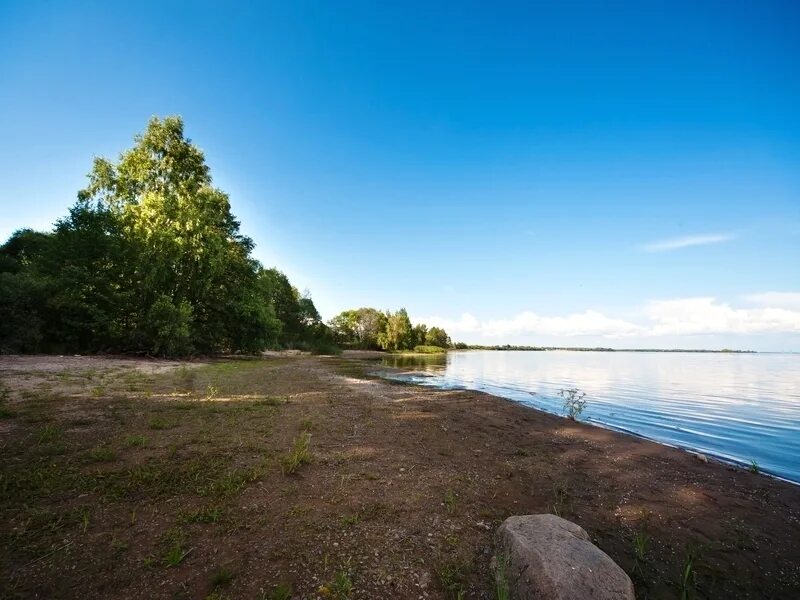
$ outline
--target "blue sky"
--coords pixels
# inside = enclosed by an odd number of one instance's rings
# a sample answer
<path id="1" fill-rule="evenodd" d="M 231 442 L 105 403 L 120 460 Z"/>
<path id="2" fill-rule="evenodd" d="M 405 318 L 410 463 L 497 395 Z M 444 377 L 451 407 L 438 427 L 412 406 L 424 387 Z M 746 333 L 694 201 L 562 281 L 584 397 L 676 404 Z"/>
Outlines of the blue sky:
<path id="1" fill-rule="evenodd" d="M 153 115 L 182 114 L 190 136 L 205 152 L 217 185 L 227 191 L 245 232 L 257 242 L 256 257 L 285 271 L 300 288 L 308 288 L 325 318 L 351 306 L 407 307 L 412 317 L 447 326 L 454 338 L 474 342 L 660 347 L 728 347 L 800 351 L 800 5 L 794 2 L 726 2 L 378 3 L 374 2 L 186 3 L 0 2 L 0 237 L 24 225 L 45 229 L 73 202 L 95 155 L 116 156 Z"/>

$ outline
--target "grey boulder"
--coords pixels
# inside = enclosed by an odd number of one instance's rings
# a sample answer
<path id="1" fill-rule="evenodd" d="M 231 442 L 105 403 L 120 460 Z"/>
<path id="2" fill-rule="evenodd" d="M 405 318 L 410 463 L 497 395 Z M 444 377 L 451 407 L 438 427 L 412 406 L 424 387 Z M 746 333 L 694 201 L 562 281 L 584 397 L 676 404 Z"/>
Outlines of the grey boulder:
<path id="1" fill-rule="evenodd" d="M 497 561 L 503 565 L 501 572 L 506 578 L 511 598 L 519 600 L 635 600 L 634 589 L 629 576 L 606 554 L 590 542 L 588 534 L 579 526 L 555 515 L 543 514 L 537 515 L 513 516 L 505 520 L 496 532 Z"/>

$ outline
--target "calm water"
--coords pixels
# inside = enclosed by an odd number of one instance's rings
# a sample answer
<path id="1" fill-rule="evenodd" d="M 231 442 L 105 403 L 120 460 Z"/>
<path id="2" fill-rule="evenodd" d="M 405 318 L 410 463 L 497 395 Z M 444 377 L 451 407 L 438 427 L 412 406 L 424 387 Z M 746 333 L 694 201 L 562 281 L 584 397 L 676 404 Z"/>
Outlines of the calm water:
<path id="1" fill-rule="evenodd" d="M 480 390 L 558 414 L 565 414 L 557 391 L 566 387 L 577 387 L 586 393 L 587 406 L 581 418 L 614 429 L 630 432 L 672 445 L 687 448 L 745 465 L 755 459 L 761 470 L 800 483 L 800 355 L 768 354 L 629 353 L 548 351 L 536 352 L 474 351 L 427 357 L 392 357 L 384 359 L 384 365 L 413 369 L 410 373 L 394 376 L 428 386 Z"/>

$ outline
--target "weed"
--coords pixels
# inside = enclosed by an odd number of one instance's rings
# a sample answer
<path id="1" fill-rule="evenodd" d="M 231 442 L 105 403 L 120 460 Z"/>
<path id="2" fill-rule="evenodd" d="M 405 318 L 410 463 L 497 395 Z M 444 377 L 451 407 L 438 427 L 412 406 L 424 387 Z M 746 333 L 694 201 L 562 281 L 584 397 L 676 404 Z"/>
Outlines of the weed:
<path id="1" fill-rule="evenodd" d="M 82 531 L 84 534 L 87 532 L 90 522 L 90 513 L 88 509 L 84 509 L 82 513 Z"/>
<path id="2" fill-rule="evenodd" d="M 192 550 L 184 550 L 184 538 L 183 531 L 178 528 L 174 528 L 165 532 L 162 538 L 162 542 L 167 549 L 164 554 L 162 560 L 163 564 L 168 567 L 174 567 L 181 563 Z"/>
<path id="3" fill-rule="evenodd" d="M 211 577 L 211 583 L 213 587 L 217 587 L 227 585 L 232 581 L 234 577 L 234 572 L 227 568 L 223 566 L 215 570 Z"/>
<path id="4" fill-rule="evenodd" d="M 258 596 L 258 600 L 291 600 L 293 592 L 291 586 L 286 584 L 280 584 L 275 587 L 269 592 L 267 592 L 262 589 Z"/>
<path id="5" fill-rule="evenodd" d="M 221 519 L 224 513 L 224 509 L 215 506 L 213 507 L 207 507 L 185 512 L 179 513 L 179 521 L 183 523 L 192 523 L 215 524 Z"/>
<path id="6" fill-rule="evenodd" d="M 748 470 L 752 473 L 757 474 L 760 472 L 760 467 L 757 461 L 753 459 L 750 463 Z"/>
<path id="7" fill-rule="evenodd" d="M 182 562 L 189 552 L 184 550 L 183 546 L 179 543 L 175 542 L 165 553 L 163 559 L 165 566 L 170 567 L 176 566 Z"/>
<path id="8" fill-rule="evenodd" d="M 649 541 L 649 537 L 646 533 L 639 531 L 634 534 L 633 542 L 634 544 L 634 555 L 637 563 L 642 563 L 646 562 L 647 549 Z"/>
<path id="9" fill-rule="evenodd" d="M 456 498 L 455 494 L 452 489 L 448 489 L 443 498 L 443 503 L 448 513 L 453 514 L 455 510 L 456 504 Z"/>
<path id="10" fill-rule="evenodd" d="M 569 504 L 569 492 L 564 485 L 559 484 L 555 488 L 555 500 L 553 506 L 553 512 L 556 516 L 563 517 L 564 514 Z"/>
<path id="11" fill-rule="evenodd" d="M 354 526 L 359 522 L 360 518 L 358 513 L 354 514 L 341 517 L 341 524 L 344 526 Z"/>
<path id="12" fill-rule="evenodd" d="M 492 562 L 493 579 L 495 600 L 510 600 L 510 592 L 506 573 L 509 565 L 509 556 L 504 553 L 499 556 L 495 556 Z"/>
<path id="13" fill-rule="evenodd" d="M 216 385 L 208 384 L 206 392 L 206 400 L 212 400 L 218 396 L 219 389 Z"/>
<path id="14" fill-rule="evenodd" d="M 320 587 L 319 591 L 321 595 L 337 600 L 349 600 L 353 587 L 349 574 L 344 570 L 340 570 L 335 575 L 332 581 Z"/>
<path id="15" fill-rule="evenodd" d="M 446 593 L 447 597 L 453 600 L 462 600 L 466 595 L 465 581 L 467 568 L 464 563 L 457 561 L 449 561 L 441 566 L 438 570 L 437 574 L 441 588 Z"/>
<path id="16" fill-rule="evenodd" d="M 39 432 L 37 437 L 39 445 L 52 442 L 59 438 L 61 434 L 61 431 L 56 424 L 49 423 L 41 428 Z"/>
<path id="17" fill-rule="evenodd" d="M 155 416 L 157 417 L 152 417 L 149 421 L 149 427 L 154 430 L 164 430 L 173 428 L 178 424 L 173 421 L 167 420 L 161 417 Z"/>
<path id="18" fill-rule="evenodd" d="M 92 461 L 97 462 L 108 462 L 112 461 L 116 459 L 116 452 L 112 449 L 106 446 L 98 446 L 89 451 L 89 457 Z"/>
<path id="19" fill-rule="evenodd" d="M 142 435 L 130 435 L 125 440 L 125 445 L 129 447 L 143 447 L 147 445 L 148 440 L 146 436 Z"/>
<path id="20" fill-rule="evenodd" d="M 697 578 L 697 568 L 701 552 L 701 547 L 690 544 L 686 546 L 679 584 L 680 594 L 681 600 L 690 600 L 696 596 Z"/>
<path id="21" fill-rule="evenodd" d="M 309 447 L 310 445 L 310 433 L 304 432 L 294 440 L 292 449 L 288 455 L 284 457 L 282 462 L 284 474 L 292 474 L 296 472 L 299 467 L 310 462 L 312 457 Z"/>
<path id="22" fill-rule="evenodd" d="M 561 389 L 559 393 L 562 399 L 567 418 L 575 420 L 580 416 L 586 406 L 585 393 L 576 388 L 569 388 L 565 389 Z"/>
<path id="23" fill-rule="evenodd" d="M 301 430 L 308 431 L 312 430 L 314 426 L 313 421 L 312 419 L 309 418 L 305 419 L 301 422 Z"/>

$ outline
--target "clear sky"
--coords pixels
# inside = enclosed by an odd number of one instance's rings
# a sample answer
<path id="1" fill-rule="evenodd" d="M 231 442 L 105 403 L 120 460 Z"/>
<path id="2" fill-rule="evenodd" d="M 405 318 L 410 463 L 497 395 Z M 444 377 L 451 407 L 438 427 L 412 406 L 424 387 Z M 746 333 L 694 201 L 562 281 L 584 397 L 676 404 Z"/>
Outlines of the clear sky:
<path id="1" fill-rule="evenodd" d="M 95 155 L 116 156 L 153 115 L 183 115 L 189 135 L 205 152 L 217 185 L 227 192 L 260 261 L 284 270 L 300 288 L 308 288 L 325 319 L 350 306 L 406 307 L 413 318 L 445 325 L 455 339 L 472 342 L 655 347 L 726 347 L 800 351 L 800 3 L 792 1 L 714 2 L 399 2 L 0 2 L 0 238 L 23 226 L 47 229 L 73 202 Z"/>

